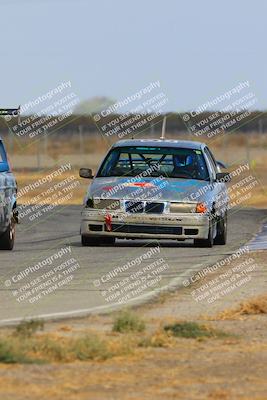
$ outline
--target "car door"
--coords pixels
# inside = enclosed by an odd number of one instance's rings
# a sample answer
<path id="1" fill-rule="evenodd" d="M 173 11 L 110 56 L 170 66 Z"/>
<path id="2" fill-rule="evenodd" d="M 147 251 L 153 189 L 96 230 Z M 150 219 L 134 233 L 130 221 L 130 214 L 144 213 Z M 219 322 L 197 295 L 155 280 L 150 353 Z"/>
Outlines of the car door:
<path id="1" fill-rule="evenodd" d="M 217 182 L 216 177 L 217 171 L 218 173 L 217 165 L 215 159 L 213 155 L 207 146 L 204 148 L 204 152 L 210 173 L 211 178 L 212 182 L 213 192 L 213 200 L 215 215 L 218 216 L 222 216 L 225 214 L 225 210 L 227 206 L 228 199 L 227 195 L 227 191 L 225 183 L 219 182 Z"/>
<path id="2" fill-rule="evenodd" d="M 10 170 L 4 145 L 0 139 L 0 232 L 3 232 L 6 228 L 10 220 L 12 213 L 12 211 L 16 203 L 16 182 L 14 177 Z"/>

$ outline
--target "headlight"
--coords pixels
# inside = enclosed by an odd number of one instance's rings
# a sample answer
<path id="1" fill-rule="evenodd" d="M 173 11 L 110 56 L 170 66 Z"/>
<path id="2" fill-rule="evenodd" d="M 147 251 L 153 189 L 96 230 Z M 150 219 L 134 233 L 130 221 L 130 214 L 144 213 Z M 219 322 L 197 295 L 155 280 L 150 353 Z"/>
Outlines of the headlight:
<path id="1" fill-rule="evenodd" d="M 170 213 L 186 213 L 195 212 L 195 210 L 196 204 L 194 203 L 176 202 L 171 202 L 170 205 Z"/>
<path id="2" fill-rule="evenodd" d="M 94 202 L 92 198 L 89 198 L 86 203 L 86 207 L 89 208 L 94 208 Z"/>
<path id="3" fill-rule="evenodd" d="M 86 203 L 86 207 L 88 208 L 92 208 L 96 209 L 105 210 L 105 209 L 111 211 L 120 209 L 120 201 L 118 200 L 110 199 L 90 198 L 89 198 Z"/>

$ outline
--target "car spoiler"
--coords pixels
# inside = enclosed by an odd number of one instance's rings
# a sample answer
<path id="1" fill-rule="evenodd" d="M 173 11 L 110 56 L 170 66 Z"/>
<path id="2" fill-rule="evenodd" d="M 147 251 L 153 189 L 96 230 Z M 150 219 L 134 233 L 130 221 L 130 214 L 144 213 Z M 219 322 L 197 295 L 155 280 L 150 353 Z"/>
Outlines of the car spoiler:
<path id="1" fill-rule="evenodd" d="M 2 116 L 6 117 L 4 116 L 16 116 L 18 117 L 18 121 L 20 124 L 20 116 L 21 108 L 20 106 L 17 108 L 0 108 L 0 117 Z"/>

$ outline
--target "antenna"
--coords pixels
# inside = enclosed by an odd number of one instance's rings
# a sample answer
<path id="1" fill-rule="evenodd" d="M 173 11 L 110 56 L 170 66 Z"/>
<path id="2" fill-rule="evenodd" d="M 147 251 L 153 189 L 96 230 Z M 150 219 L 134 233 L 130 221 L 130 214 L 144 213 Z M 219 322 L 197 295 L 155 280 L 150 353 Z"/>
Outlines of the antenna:
<path id="1" fill-rule="evenodd" d="M 20 104 L 17 111 L 18 119 L 18 124 L 22 123 L 21 122 L 21 106 Z"/>
<path id="2" fill-rule="evenodd" d="M 162 126 L 162 131 L 160 139 L 163 140 L 165 140 L 166 126 L 166 121 L 167 117 L 165 116 L 164 116 Z"/>

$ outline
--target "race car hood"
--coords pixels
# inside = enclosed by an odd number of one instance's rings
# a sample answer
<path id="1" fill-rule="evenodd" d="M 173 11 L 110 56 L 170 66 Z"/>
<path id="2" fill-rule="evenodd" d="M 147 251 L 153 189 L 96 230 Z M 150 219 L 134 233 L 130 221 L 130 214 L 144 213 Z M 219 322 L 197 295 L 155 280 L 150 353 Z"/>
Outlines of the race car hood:
<path id="1" fill-rule="evenodd" d="M 182 201 L 193 202 L 204 201 L 207 195 L 212 189 L 212 184 L 209 182 L 201 180 L 178 178 L 166 178 L 158 177 L 140 178 L 118 177 L 103 178 L 95 178 L 88 192 L 87 197 L 107 199 L 125 199 L 136 200 L 140 199 L 144 200 L 157 199 L 163 201 Z"/>

